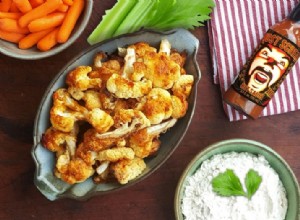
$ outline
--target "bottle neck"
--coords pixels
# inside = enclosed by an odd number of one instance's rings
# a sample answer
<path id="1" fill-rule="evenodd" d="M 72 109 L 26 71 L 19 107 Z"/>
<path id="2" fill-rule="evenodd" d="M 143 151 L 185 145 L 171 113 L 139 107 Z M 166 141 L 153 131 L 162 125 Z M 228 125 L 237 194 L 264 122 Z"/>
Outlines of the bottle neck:
<path id="1" fill-rule="evenodd" d="M 290 14 L 289 13 L 288 19 L 292 20 L 294 22 L 299 22 L 300 20 L 300 1 L 294 8 Z"/>

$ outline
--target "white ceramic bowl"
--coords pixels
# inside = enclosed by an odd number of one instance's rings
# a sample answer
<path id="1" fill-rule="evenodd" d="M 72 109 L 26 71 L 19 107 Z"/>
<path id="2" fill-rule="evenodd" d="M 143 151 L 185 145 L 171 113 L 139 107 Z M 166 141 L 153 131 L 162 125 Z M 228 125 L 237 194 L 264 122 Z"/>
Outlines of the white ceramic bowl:
<path id="1" fill-rule="evenodd" d="M 177 220 L 183 220 L 185 219 L 181 209 L 183 196 L 184 196 L 185 187 L 187 183 L 187 178 L 191 176 L 198 170 L 202 163 L 204 161 L 212 157 L 213 155 L 231 152 L 247 152 L 256 155 L 263 155 L 266 159 L 272 168 L 276 171 L 284 186 L 286 190 L 288 203 L 288 208 L 285 220 L 295 220 L 300 219 L 299 204 L 299 198 L 300 194 L 298 181 L 294 174 L 292 170 L 282 157 L 269 147 L 261 143 L 255 141 L 244 139 L 234 139 L 230 140 L 227 140 L 216 143 L 209 146 L 202 151 L 197 154 L 188 165 L 184 171 L 178 183 L 175 195 L 174 203 L 175 215 Z"/>
<path id="2" fill-rule="evenodd" d="M 93 0 L 86 0 L 86 2 L 84 10 L 76 24 L 72 33 L 68 41 L 62 44 L 59 44 L 54 47 L 48 51 L 43 52 L 34 47 L 25 50 L 19 49 L 17 44 L 8 42 L 1 39 L 0 40 L 0 53 L 2 53 L 8 56 L 24 60 L 36 60 L 49 57 L 57 54 L 64 50 L 74 43 L 82 33 L 85 29 L 91 16 L 92 12 L 93 4 Z"/>

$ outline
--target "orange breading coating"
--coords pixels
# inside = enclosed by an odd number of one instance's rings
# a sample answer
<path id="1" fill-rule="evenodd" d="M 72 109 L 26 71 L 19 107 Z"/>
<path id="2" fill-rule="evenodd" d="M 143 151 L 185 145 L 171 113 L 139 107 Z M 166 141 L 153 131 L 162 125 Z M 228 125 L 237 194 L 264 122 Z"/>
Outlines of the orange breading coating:
<path id="1" fill-rule="evenodd" d="M 111 165 L 111 169 L 114 175 L 120 184 L 125 184 L 134 179 L 141 174 L 146 167 L 146 165 L 143 159 L 136 157 L 135 158 L 131 160 L 127 159 L 121 160 Z"/>

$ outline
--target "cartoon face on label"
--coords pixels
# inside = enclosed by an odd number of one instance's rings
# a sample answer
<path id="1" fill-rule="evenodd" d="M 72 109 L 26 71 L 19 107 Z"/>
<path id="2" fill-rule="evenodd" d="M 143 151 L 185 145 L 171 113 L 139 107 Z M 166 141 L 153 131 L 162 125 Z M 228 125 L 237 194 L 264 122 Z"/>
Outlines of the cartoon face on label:
<path id="1" fill-rule="evenodd" d="M 270 86 L 280 79 L 280 77 L 284 74 L 290 63 L 290 58 L 285 52 L 280 49 L 269 44 L 261 49 L 256 55 L 253 60 L 250 67 L 249 71 L 245 78 L 247 84 L 250 92 L 263 92 Z"/>

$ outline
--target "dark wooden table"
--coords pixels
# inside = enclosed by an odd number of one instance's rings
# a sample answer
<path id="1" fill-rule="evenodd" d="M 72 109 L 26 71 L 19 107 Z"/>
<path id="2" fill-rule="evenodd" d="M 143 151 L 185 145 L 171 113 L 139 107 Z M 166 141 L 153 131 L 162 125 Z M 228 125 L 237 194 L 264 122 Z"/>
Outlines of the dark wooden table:
<path id="1" fill-rule="evenodd" d="M 143 181 L 133 186 L 111 194 L 95 197 L 83 202 L 66 199 L 53 202 L 47 200 L 37 189 L 33 183 L 33 178 L 35 167 L 30 153 L 33 143 L 33 124 L 38 106 L 45 90 L 52 79 L 67 62 L 81 51 L 89 46 L 86 41 L 87 37 L 99 22 L 105 10 L 111 7 L 115 1 L 99 0 L 94 3 L 94 12 L 87 28 L 74 45 L 59 54 L 50 58 L 34 61 L 24 61 L 0 55 L 0 206 L 0 219 L 129 219 L 174 219 L 173 204 L 175 189 L 181 174 L 191 159 L 200 151 L 207 146 L 218 141 L 234 138 L 245 138 L 259 141 L 270 146 L 280 154 L 289 164 L 300 181 L 300 111 L 270 117 L 266 117 L 255 120 L 247 120 L 236 122 L 229 122 L 223 111 L 219 88 L 212 81 L 212 66 L 209 51 L 209 40 L 206 26 L 191 31 L 199 38 L 201 45 L 197 58 L 202 72 L 202 77 L 199 84 L 196 111 L 189 130 L 180 145 L 169 159 L 155 172 Z"/>

